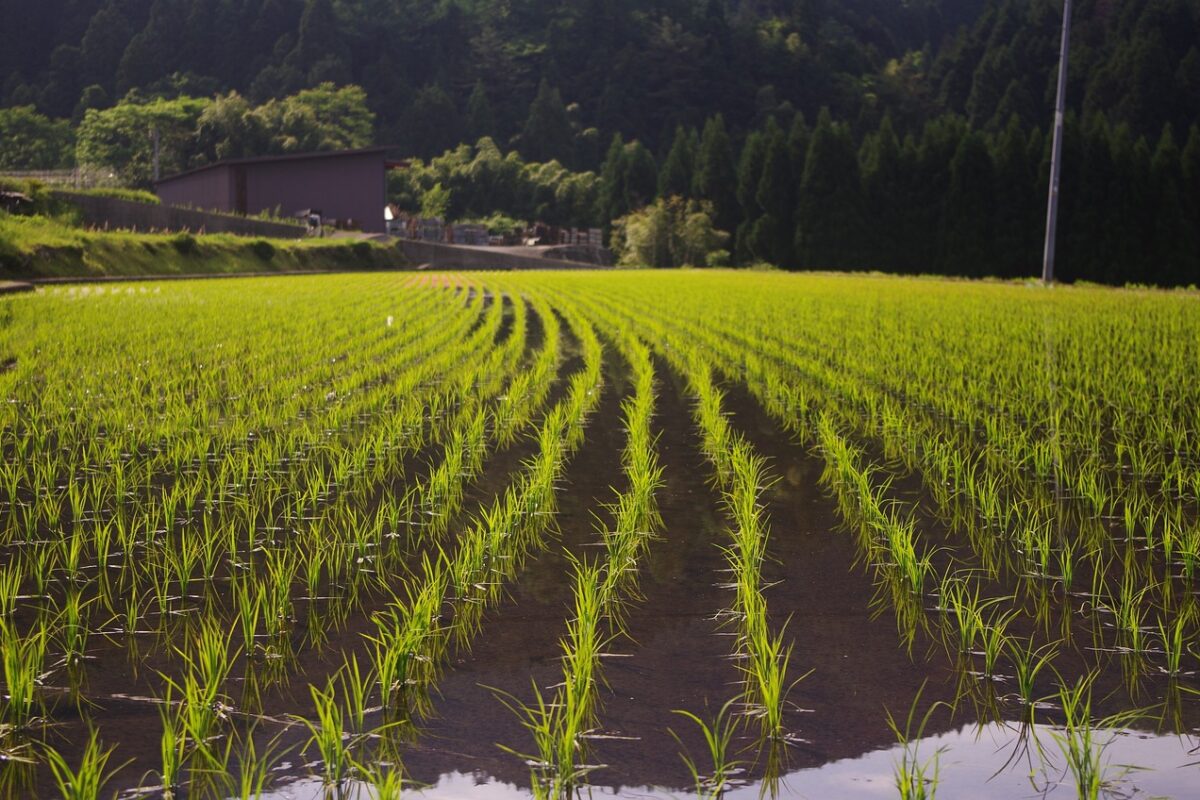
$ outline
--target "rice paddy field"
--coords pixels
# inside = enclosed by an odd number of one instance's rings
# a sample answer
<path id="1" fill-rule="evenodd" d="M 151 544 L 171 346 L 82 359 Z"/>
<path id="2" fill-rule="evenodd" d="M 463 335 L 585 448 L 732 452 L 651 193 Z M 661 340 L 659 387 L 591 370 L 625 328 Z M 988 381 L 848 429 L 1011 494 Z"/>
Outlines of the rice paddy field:
<path id="1" fill-rule="evenodd" d="M 862 277 L 719 272 L 398 273 L 54 287 L 0 300 L 0 796 L 220 798 L 898 797 L 1200 797 L 1200 380 L 1200 299 L 1197 294 Z"/>

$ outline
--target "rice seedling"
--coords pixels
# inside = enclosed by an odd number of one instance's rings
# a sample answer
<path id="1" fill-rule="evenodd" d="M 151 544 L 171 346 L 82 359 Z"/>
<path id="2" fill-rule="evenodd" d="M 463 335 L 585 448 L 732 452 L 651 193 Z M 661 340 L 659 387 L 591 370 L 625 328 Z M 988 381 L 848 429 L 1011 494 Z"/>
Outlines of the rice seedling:
<path id="1" fill-rule="evenodd" d="M 1095 800 L 1100 797 L 1107 781 L 1108 766 L 1104 756 L 1105 744 L 1099 739 L 1102 735 L 1091 714 L 1092 688 L 1096 673 L 1090 673 L 1071 685 L 1061 684 L 1057 695 L 1065 719 L 1061 731 L 1053 731 L 1052 736 L 1064 758 L 1066 770 L 1072 777 L 1079 800 Z"/>
<path id="2" fill-rule="evenodd" d="M 1037 690 L 1037 681 L 1040 674 L 1047 667 L 1053 668 L 1053 660 L 1056 654 L 1057 643 L 1053 642 L 1035 648 L 1033 640 L 1023 641 L 1015 637 L 1008 637 L 1007 644 L 1009 659 L 1013 667 L 1017 699 L 1022 705 L 1026 719 L 1032 723 L 1039 701 Z"/>
<path id="3" fill-rule="evenodd" d="M 188 750 L 188 739 L 184 721 L 179 712 L 183 705 L 175 703 L 169 688 L 159 707 L 159 715 L 162 727 L 160 743 L 161 767 L 159 773 L 160 785 L 164 798 L 174 798 L 182 785 Z"/>
<path id="4" fill-rule="evenodd" d="M 10 621 L 0 618 L 0 657 L 2 661 L 5 686 L 5 700 L 3 708 L 3 719 L 6 724 L 19 731 L 28 728 L 37 721 L 37 714 L 44 709 L 43 699 L 39 690 L 44 668 L 48 637 L 47 628 L 40 626 L 27 635 L 21 635 Z"/>
<path id="5" fill-rule="evenodd" d="M 57 287 L 6 304 L 0 342 L 19 366 L 0 371 L 0 545 L 0 617 L 5 687 L 6 746 L 22 746 L 57 690 L 39 685 L 64 657 L 72 690 L 110 742 L 121 740 L 122 719 L 86 688 L 95 669 L 162 672 L 174 704 L 163 734 L 162 772 L 213 782 L 237 749 L 229 693 L 240 680 L 242 710 L 270 716 L 293 670 L 336 696 L 346 740 L 367 736 L 375 702 L 412 737 L 455 653 L 470 646 L 553 529 L 569 462 L 581 445 L 604 378 L 632 390 L 619 407 L 625 434 L 619 489 L 595 532 L 594 549 L 567 573 L 573 599 L 561 636 L 562 682 L 530 702 L 548 755 L 566 776 L 592 762 L 589 730 L 602 724 L 605 655 L 625 634 L 660 524 L 656 495 L 669 476 L 656 458 L 656 430 L 675 435 L 688 421 L 653 417 L 657 377 L 671 394 L 682 379 L 713 496 L 727 511 L 718 557 L 730 572 L 720 598 L 738 680 L 730 715 L 765 742 L 789 742 L 787 696 L 803 649 L 764 579 L 778 545 L 765 509 L 790 493 L 745 438 L 757 404 L 777 436 L 824 459 L 823 482 L 876 586 L 869 608 L 896 615 L 898 647 L 913 655 L 917 638 L 940 637 L 976 690 L 1009 679 L 1023 719 L 1032 720 L 1047 667 L 1058 650 L 1116 667 L 1189 713 L 1195 631 L 1200 390 L 1192 380 L 1196 314 L 1187 296 L 1074 288 L 1036 299 L 1017 286 L 710 272 L 678 275 L 627 272 L 456 276 L 378 274 L 229 284 L 196 282 L 119 288 Z M 491 476 L 493 455 L 528 446 L 524 461 L 508 475 Z M 126 648 L 129 663 L 110 667 L 109 642 Z M 259 771 L 242 793 L 260 792 L 267 773 Z M 366 636 L 354 652 L 337 632 Z M 669 470 L 692 469 L 675 449 Z M 482 485 L 496 499 L 474 506 Z"/>
<path id="6" fill-rule="evenodd" d="M 108 770 L 108 763 L 112 754 L 113 749 L 103 750 L 97 730 L 91 729 L 88 739 L 78 767 L 74 769 L 58 751 L 50 747 L 45 747 L 45 759 L 53 777 L 56 788 L 62 800 L 99 800 L 103 788 L 124 765 Z"/>
<path id="7" fill-rule="evenodd" d="M 941 707 L 949 707 L 942 703 L 932 703 L 918 722 L 917 711 L 925 687 L 923 686 L 912 702 L 902 730 L 897 719 L 888 711 L 887 722 L 900 748 L 900 754 L 894 761 L 894 781 L 900 800 L 932 800 L 936 797 L 939 780 L 941 750 L 935 750 L 933 754 L 923 757 L 919 750 L 921 741 L 930 719 Z"/>
<path id="8" fill-rule="evenodd" d="M 367 794 L 373 800 L 399 800 L 405 789 L 403 771 L 398 765 L 380 763 L 358 764 L 358 770 L 366 787 Z"/>
<path id="9" fill-rule="evenodd" d="M 229 800 L 257 800 L 267 794 L 271 780 L 271 773 L 278 769 L 279 763 L 287 754 L 287 749 L 279 746 L 277 737 L 269 741 L 265 749 L 260 752 L 255 740 L 256 729 L 251 728 L 242 738 L 236 766 L 236 778 L 231 778 L 228 787 L 224 791 Z"/>
<path id="10" fill-rule="evenodd" d="M 702 770 L 700 764 L 684 749 L 680 756 L 693 779 L 696 797 L 714 800 L 723 797 L 726 791 L 737 784 L 738 776 L 744 772 L 743 763 L 731 757 L 730 748 L 739 726 L 739 717 L 732 712 L 738 698 L 732 698 L 723 705 L 711 723 L 706 722 L 694 713 L 684 710 L 673 711 L 694 723 L 700 731 L 706 747 L 711 769 Z M 684 746 L 681 737 L 673 730 L 669 731 L 680 747 Z"/>

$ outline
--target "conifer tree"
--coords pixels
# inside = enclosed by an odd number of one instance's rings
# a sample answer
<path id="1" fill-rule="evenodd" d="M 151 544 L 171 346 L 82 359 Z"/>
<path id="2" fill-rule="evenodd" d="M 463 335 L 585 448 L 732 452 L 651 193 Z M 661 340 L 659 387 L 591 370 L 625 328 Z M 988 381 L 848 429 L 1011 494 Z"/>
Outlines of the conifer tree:
<path id="1" fill-rule="evenodd" d="M 793 266 L 793 232 L 792 225 L 795 212 L 795 184 L 788 152 L 787 138 L 774 119 L 769 118 L 764 134 L 766 142 L 761 173 L 755 195 L 755 201 L 762 215 L 756 223 L 751 239 L 751 247 L 756 258 L 778 266 Z"/>
<path id="2" fill-rule="evenodd" d="M 466 126 L 468 140 L 474 142 L 484 137 L 493 136 L 495 132 L 495 119 L 485 86 L 481 80 L 476 82 L 467 103 Z"/>
<path id="3" fill-rule="evenodd" d="M 692 139 L 683 126 L 677 126 L 671 146 L 661 168 L 658 179 L 658 196 L 664 198 L 673 196 L 690 197 L 694 169 L 695 155 Z"/>
<path id="4" fill-rule="evenodd" d="M 896 254 L 902 247 L 902 237 L 900 211 L 907 202 L 900 157 L 900 144 L 893 127 L 890 115 L 885 114 L 880 123 L 879 129 L 865 138 L 859 152 L 859 162 L 863 189 L 864 221 L 870 233 L 864 244 L 864 256 L 869 256 L 873 264 L 895 268 L 903 266 L 896 262 Z"/>
<path id="5" fill-rule="evenodd" d="M 757 201 L 757 192 L 766 153 L 766 144 L 762 132 L 754 131 L 747 138 L 743 146 L 738 164 L 736 191 L 736 197 L 741 210 L 741 218 L 736 232 L 735 255 L 738 261 L 744 263 L 754 259 L 751 243 L 754 226 L 761 214 Z"/>
<path id="6" fill-rule="evenodd" d="M 718 114 L 706 120 L 697 154 L 693 178 L 693 195 L 712 204 L 717 228 L 732 234 L 737 223 L 736 192 L 737 175 L 734 164 L 732 145 L 722 116 Z"/>
<path id="7" fill-rule="evenodd" d="M 526 160 L 536 162 L 555 160 L 565 163 L 570 160 L 572 153 L 572 131 L 567 112 L 558 89 L 552 87 L 544 77 L 539 85 L 537 94 L 530 106 L 530 110 L 520 137 L 520 149 Z"/>
<path id="8" fill-rule="evenodd" d="M 856 152 L 847 127 L 833 122 L 828 109 L 822 109 L 811 138 L 797 204 L 796 233 L 797 261 L 802 268 L 861 268 L 869 265 L 860 254 L 859 243 L 865 234 L 862 216 L 859 173 Z"/>
<path id="9" fill-rule="evenodd" d="M 986 275 L 993 273 L 991 258 L 993 252 L 992 231 L 994 192 L 994 170 L 990 154 L 979 132 L 970 131 L 960 140 L 950 167 L 950 182 L 944 208 L 943 240 L 944 244 L 943 271 L 949 274 Z"/>

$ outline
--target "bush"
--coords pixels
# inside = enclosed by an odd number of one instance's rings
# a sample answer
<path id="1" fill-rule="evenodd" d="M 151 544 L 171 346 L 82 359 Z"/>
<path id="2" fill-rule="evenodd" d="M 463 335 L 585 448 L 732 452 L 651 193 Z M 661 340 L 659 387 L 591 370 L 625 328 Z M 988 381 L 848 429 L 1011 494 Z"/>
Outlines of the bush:
<path id="1" fill-rule="evenodd" d="M 371 257 L 373 248 L 370 242 L 364 241 L 360 241 L 353 244 L 352 247 L 353 254 L 357 260 L 367 260 Z"/>
<path id="2" fill-rule="evenodd" d="M 729 255 L 722 247 L 729 234 L 714 227 L 712 205 L 706 202 L 690 201 L 677 197 L 657 200 L 654 204 L 633 212 L 615 221 L 611 245 L 620 266 L 641 267 L 718 266 L 728 261 Z"/>
<path id="3" fill-rule="evenodd" d="M 50 216 L 62 211 L 61 204 L 56 202 L 49 189 L 40 181 L 29 179 L 18 179 L 0 176 L 0 189 L 20 193 L 30 198 L 30 203 L 19 208 L 19 213 L 23 215 L 37 215 Z"/>
<path id="4" fill-rule="evenodd" d="M 257 239 L 249 245 L 251 251 L 262 261 L 270 261 L 274 257 L 276 250 L 275 245 L 264 239 Z"/>
<path id="5" fill-rule="evenodd" d="M 196 237 L 187 232 L 182 232 L 175 235 L 171 238 L 171 243 L 178 252 L 183 255 L 192 255 L 198 251 L 199 247 Z"/>
<path id="6" fill-rule="evenodd" d="M 158 196 L 148 191 L 144 190 L 111 187 L 107 188 L 97 188 L 82 190 L 71 190 L 71 193 L 93 196 L 110 197 L 117 199 L 152 205 L 161 205 L 161 201 Z"/>

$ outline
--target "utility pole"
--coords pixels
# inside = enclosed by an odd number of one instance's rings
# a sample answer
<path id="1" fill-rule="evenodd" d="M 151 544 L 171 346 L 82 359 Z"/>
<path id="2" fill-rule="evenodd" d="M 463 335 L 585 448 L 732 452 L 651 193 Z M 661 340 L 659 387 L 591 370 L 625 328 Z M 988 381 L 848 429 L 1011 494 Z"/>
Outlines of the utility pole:
<path id="1" fill-rule="evenodd" d="M 1054 277 L 1055 244 L 1061 167 L 1063 124 L 1065 101 L 1066 80 L 1069 52 L 1071 9 L 1071 0 L 1064 0 L 1062 32 L 1052 152 L 1042 278 L 1046 285 L 1053 283 Z"/>

